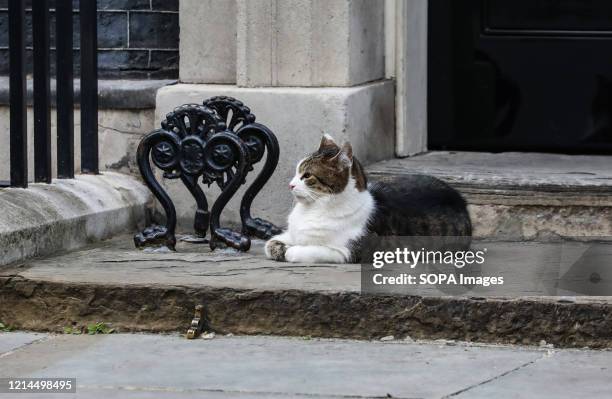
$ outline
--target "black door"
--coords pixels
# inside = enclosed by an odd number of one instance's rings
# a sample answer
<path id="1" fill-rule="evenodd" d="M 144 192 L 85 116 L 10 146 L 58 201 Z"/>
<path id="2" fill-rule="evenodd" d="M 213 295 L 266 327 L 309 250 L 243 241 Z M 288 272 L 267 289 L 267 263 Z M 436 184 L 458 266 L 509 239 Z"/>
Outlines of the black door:
<path id="1" fill-rule="evenodd" d="M 428 144 L 430 149 L 443 149 L 493 151 L 535 151 L 569 153 L 612 153 L 612 0 L 430 0 L 429 5 L 429 41 Z"/>

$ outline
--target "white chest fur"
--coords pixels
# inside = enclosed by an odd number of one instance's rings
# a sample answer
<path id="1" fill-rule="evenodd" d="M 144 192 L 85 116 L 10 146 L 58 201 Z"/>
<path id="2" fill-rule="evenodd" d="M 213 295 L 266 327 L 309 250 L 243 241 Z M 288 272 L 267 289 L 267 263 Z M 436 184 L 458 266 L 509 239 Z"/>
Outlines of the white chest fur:
<path id="1" fill-rule="evenodd" d="M 368 221 L 374 210 L 374 200 L 368 191 L 357 191 L 352 180 L 342 193 L 326 197 L 312 203 L 297 203 L 288 217 L 288 232 L 293 245 L 318 245 L 341 249 L 345 252 L 346 248 L 350 241 L 358 238 L 365 233 Z"/>

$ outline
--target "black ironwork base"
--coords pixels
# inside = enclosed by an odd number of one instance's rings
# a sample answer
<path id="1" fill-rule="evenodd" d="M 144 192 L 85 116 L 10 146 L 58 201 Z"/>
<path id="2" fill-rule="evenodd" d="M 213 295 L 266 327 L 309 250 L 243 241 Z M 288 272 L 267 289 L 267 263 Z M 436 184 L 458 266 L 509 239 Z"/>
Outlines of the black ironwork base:
<path id="1" fill-rule="evenodd" d="M 166 215 L 166 226 L 149 226 L 133 238 L 137 247 L 164 244 L 174 251 L 175 245 L 176 210 L 170 197 L 159 183 L 152 168 L 151 163 L 163 171 L 163 177 L 167 179 L 180 179 L 192 195 L 197 205 L 194 221 L 195 234 L 202 237 L 206 236 L 209 226 L 211 233 L 210 245 L 214 250 L 220 242 L 244 252 L 250 248 L 250 236 L 266 239 L 281 232 L 279 228 L 261 218 L 252 218 L 250 209 L 253 200 L 269 179 L 277 166 L 279 155 L 278 141 L 273 133 L 265 126 L 255 121 L 255 115 L 241 102 L 231 97 L 219 96 L 206 100 L 201 104 L 185 104 L 167 114 L 159 129 L 147 134 L 140 142 L 137 153 L 138 165 L 145 183 L 162 205 Z M 253 170 L 253 165 L 263 159 L 265 154 L 266 159 L 259 174 L 247 189 L 241 201 L 240 210 L 242 232 L 236 232 L 220 226 L 220 216 L 225 206 L 245 181 L 248 172 Z M 222 191 L 209 212 L 206 197 L 199 183 L 200 178 L 202 183 L 209 185 L 216 183 Z"/>

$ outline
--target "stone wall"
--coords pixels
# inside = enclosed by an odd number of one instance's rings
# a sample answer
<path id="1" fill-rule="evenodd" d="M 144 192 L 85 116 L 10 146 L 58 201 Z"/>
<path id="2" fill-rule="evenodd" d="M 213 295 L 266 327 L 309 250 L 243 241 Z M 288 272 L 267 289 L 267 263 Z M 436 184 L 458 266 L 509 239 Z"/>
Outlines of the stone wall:
<path id="1" fill-rule="evenodd" d="M 178 0 L 98 0 L 98 56 L 99 74 L 101 78 L 178 78 L 179 41 Z M 0 0 L 0 75 L 5 75 L 9 72 L 8 49 L 8 0 Z M 26 52 L 28 73 L 32 72 L 32 51 L 31 0 L 26 2 Z M 78 0 L 74 0 L 74 30 L 73 41 L 74 45 L 75 77 L 79 70 L 79 23 Z M 51 50 L 51 71 L 55 72 L 55 27 L 54 0 L 50 0 L 51 8 L 50 34 Z"/>
<path id="2" fill-rule="evenodd" d="M 99 146 L 99 164 L 100 170 L 110 170 L 139 176 L 136 160 L 136 152 L 138 144 L 142 136 L 154 129 L 154 109 L 100 109 L 98 116 Z M 9 139 L 9 107 L 0 105 L 0 166 L 0 180 L 8 181 L 10 177 L 9 165 L 10 161 L 10 155 L 8 143 Z M 33 147 L 33 115 L 32 108 L 28 107 L 28 164 L 29 180 L 33 181 L 34 164 Z M 75 127 L 74 137 L 75 141 L 74 147 L 75 151 L 75 172 L 80 172 L 80 112 L 76 108 L 74 117 Z M 56 161 L 57 157 L 56 111 L 53 107 L 51 114 L 52 130 L 52 165 L 53 177 L 56 177 L 57 165 Z"/>

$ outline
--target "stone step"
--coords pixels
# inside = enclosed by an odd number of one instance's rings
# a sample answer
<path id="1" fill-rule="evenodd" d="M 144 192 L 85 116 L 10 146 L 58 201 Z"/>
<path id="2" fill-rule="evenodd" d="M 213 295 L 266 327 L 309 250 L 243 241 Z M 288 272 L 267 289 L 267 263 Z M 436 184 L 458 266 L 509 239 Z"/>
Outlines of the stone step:
<path id="1" fill-rule="evenodd" d="M 185 332 L 190 324 L 194 307 L 202 303 L 209 329 L 220 333 L 281 335 L 367 339 L 387 336 L 506 343 L 538 344 L 542 341 L 561 347 L 612 347 L 612 297 L 554 297 L 528 285 L 509 297 L 513 284 L 508 284 L 507 291 L 469 292 L 459 296 L 442 295 L 415 288 L 401 294 L 386 293 L 364 294 L 361 290 L 361 266 L 357 264 L 334 265 L 324 264 L 314 265 L 279 263 L 263 259 L 261 242 L 255 242 L 250 253 L 241 253 L 230 250 L 210 251 L 207 245 L 178 242 L 177 252 L 141 251 L 134 249 L 130 236 L 123 236 L 81 250 L 43 259 L 0 267 L 0 322 L 22 329 L 61 332 L 65 326 L 107 322 L 120 331 Z M 524 267 L 505 270 L 507 281 L 533 279 L 530 263 L 520 261 L 526 257 L 511 251 Z"/>
<path id="2" fill-rule="evenodd" d="M 408 158 L 388 160 L 370 165 L 367 169 L 371 180 L 393 180 L 405 174 L 419 173 L 432 175 L 440 178 L 459 190 L 468 202 L 474 226 L 474 234 L 478 237 L 491 237 L 518 240 L 547 240 L 552 238 L 609 239 L 612 235 L 612 156 L 574 156 L 557 154 L 517 153 L 441 152 L 428 153 Z"/>

